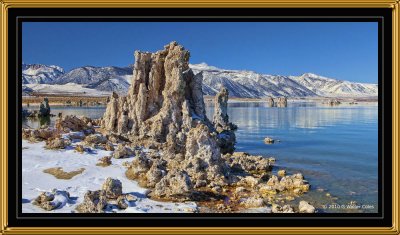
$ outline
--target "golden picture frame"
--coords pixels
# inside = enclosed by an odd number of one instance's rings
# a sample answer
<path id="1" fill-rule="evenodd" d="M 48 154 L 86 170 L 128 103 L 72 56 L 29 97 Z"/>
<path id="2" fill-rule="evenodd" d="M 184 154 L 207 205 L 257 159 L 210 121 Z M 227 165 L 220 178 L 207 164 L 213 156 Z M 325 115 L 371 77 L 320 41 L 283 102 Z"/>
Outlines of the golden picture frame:
<path id="1" fill-rule="evenodd" d="M 102 0 L 41 0 L 37 1 L 31 0 L 1 0 L 1 111 L 1 188 L 1 212 L 0 216 L 1 222 L 0 234 L 396 234 L 400 234 L 399 199 L 399 165 L 400 165 L 398 148 L 399 138 L 399 73 L 400 58 L 399 37 L 400 21 L 399 14 L 400 0 L 256 0 L 252 1 L 196 0 L 189 1 L 175 0 L 149 0 L 145 1 L 129 0 L 106 1 Z M 13 227 L 9 225 L 8 213 L 9 209 L 8 186 L 8 175 L 11 169 L 8 169 L 9 147 L 8 139 L 10 130 L 8 117 L 9 111 L 8 105 L 10 92 L 8 89 L 9 83 L 8 58 L 9 48 L 8 35 L 8 11 L 13 8 L 379 8 L 392 9 L 392 62 L 392 123 L 392 201 L 393 208 L 392 215 L 392 226 L 386 227 L 199 227 L 72 227 Z"/>

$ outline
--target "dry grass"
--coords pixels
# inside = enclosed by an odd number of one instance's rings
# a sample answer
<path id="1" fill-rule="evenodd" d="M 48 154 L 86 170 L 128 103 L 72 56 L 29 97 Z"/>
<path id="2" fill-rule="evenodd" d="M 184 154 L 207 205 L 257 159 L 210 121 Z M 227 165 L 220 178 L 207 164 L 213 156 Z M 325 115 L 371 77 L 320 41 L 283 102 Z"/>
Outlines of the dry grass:
<path id="1" fill-rule="evenodd" d="M 62 167 L 55 167 L 53 168 L 49 168 L 42 171 L 45 173 L 46 173 L 50 174 L 54 176 L 58 179 L 63 179 L 67 180 L 72 178 L 77 175 L 82 173 L 85 169 L 86 168 L 81 168 L 77 170 L 69 172 L 67 172 L 63 171 Z"/>

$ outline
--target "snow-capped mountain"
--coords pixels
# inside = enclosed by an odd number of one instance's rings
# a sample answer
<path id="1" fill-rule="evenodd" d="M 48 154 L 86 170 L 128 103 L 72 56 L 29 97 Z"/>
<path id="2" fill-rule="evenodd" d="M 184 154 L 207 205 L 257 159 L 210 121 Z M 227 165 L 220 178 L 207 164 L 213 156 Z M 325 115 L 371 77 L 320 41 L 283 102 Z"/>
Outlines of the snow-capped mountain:
<path id="1" fill-rule="evenodd" d="M 310 73 L 306 73 L 298 77 L 290 76 L 291 79 L 306 87 L 320 96 L 336 97 L 355 96 L 378 96 L 378 84 L 354 83 L 356 82 L 342 81 L 333 79 L 320 76 L 315 74 Z"/>
<path id="2" fill-rule="evenodd" d="M 52 65 L 30 64 L 22 64 L 22 78 L 23 84 L 45 84 L 53 82 L 54 80 L 55 79 L 64 74 L 64 69 L 58 66 Z"/>
<path id="3" fill-rule="evenodd" d="M 315 96 L 330 97 L 373 97 L 378 95 L 378 84 L 357 83 L 332 79 L 310 73 L 306 73 L 300 76 L 293 76 L 271 75 L 261 74 L 251 71 L 227 70 L 218 68 L 203 63 L 190 65 L 194 73 L 203 72 L 203 90 L 206 95 L 215 95 L 219 90 L 221 86 L 227 87 L 232 96 L 244 98 L 261 98 L 269 96 L 277 97 L 281 96 L 294 97 L 311 97 Z"/>
<path id="4" fill-rule="evenodd" d="M 316 94 L 288 77 L 284 76 L 278 76 L 259 74 L 252 71 L 247 71 L 229 70 L 219 69 L 213 66 L 208 66 L 204 63 L 200 64 L 193 64 L 191 67 L 195 74 L 201 72 L 203 73 L 203 90 L 206 95 L 215 95 L 219 90 L 222 85 L 227 88 L 232 96 L 244 98 L 260 98 L 270 96 L 279 97 L 277 96 L 300 97 L 316 96 Z"/>
<path id="5" fill-rule="evenodd" d="M 310 73 L 306 73 L 300 76 L 293 76 L 271 75 L 257 73 L 252 71 L 232 70 L 222 69 L 202 63 L 200 64 L 191 64 L 190 66 L 195 74 L 202 72 L 203 76 L 203 91 L 205 95 L 215 95 L 219 90 L 222 85 L 229 90 L 231 96 L 242 98 L 261 98 L 269 96 L 278 97 L 282 96 L 293 97 L 313 97 L 317 96 L 328 97 L 376 97 L 378 94 L 378 84 L 373 84 L 357 83 L 346 81 L 342 81 L 317 75 Z M 92 90 L 94 94 L 96 91 L 109 92 L 115 91 L 122 94 L 126 93 L 130 85 L 133 72 L 131 67 L 98 67 L 88 66 L 76 68 L 65 74 L 63 69 L 57 66 L 31 65 L 24 65 L 24 69 L 23 74 L 33 74 L 33 68 L 40 67 L 38 74 L 42 77 L 47 79 L 33 79 L 27 80 L 25 75 L 23 75 L 23 84 L 36 83 L 44 83 L 49 84 L 48 87 L 40 89 L 50 89 L 51 85 L 58 86 L 78 84 L 88 92 Z M 62 71 L 56 74 L 53 70 Z M 30 86 L 34 91 L 36 86 Z"/>
<path id="6" fill-rule="evenodd" d="M 85 86 L 83 87 L 94 89 L 101 91 L 107 91 L 111 92 L 114 91 L 120 93 L 126 93 L 129 87 L 132 74 L 132 68 L 127 67 L 125 68 L 116 67 L 112 66 L 108 67 L 100 67 L 86 66 L 74 69 L 69 72 L 64 74 L 56 79 L 53 84 L 63 85 L 69 83 L 81 84 Z"/>

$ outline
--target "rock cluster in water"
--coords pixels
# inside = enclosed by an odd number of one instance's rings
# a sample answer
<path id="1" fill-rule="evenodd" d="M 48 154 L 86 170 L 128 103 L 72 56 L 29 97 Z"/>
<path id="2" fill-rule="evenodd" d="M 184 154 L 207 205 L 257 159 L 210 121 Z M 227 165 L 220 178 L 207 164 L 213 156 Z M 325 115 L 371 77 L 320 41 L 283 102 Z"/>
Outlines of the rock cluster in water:
<path id="1" fill-rule="evenodd" d="M 268 107 L 287 107 L 287 97 L 278 97 L 277 100 L 274 100 L 274 98 L 270 96 L 266 98 L 266 100 Z"/>
<path id="2" fill-rule="evenodd" d="M 53 116 L 51 113 L 51 107 L 50 109 L 49 101 L 47 97 L 46 96 L 40 104 L 39 109 L 39 110 L 30 111 L 30 110 L 23 109 L 21 114 L 23 118 L 44 118 L 48 117 Z M 28 106 L 29 108 L 29 104 L 28 102 Z"/>
<path id="3" fill-rule="evenodd" d="M 134 158 L 123 165 L 128 168 L 125 173 L 126 177 L 137 181 L 140 185 L 151 189 L 147 195 L 153 198 L 175 201 L 194 200 L 205 208 L 226 212 L 249 208 L 271 205 L 273 213 L 291 213 L 295 210 L 287 205 L 274 205 L 282 202 L 282 196 L 293 197 L 308 191 L 310 186 L 301 174 L 287 175 L 281 172 L 276 176 L 270 172 L 276 159 L 259 156 L 253 156 L 243 152 L 234 152 L 236 139 L 234 131 L 238 128 L 229 119 L 227 108 L 229 94 L 227 89 L 221 88 L 214 101 L 215 111 L 211 122 L 206 115 L 202 89 L 202 73 L 194 75 L 189 66 L 189 52 L 173 41 L 162 50 L 155 53 L 135 52 L 136 59 L 132 84 L 126 97 L 120 97 L 114 93 L 110 98 L 103 118 L 98 120 L 70 115 L 64 116 L 60 115 L 55 124 L 55 128 L 47 127 L 36 129 L 23 129 L 23 138 L 32 141 L 46 141 L 46 148 L 53 149 L 65 148 L 74 140 L 81 140 L 80 145 L 75 145 L 75 150 L 82 153 L 88 151 L 92 148 L 113 151 L 110 155 L 99 159 L 97 166 L 106 167 L 112 164 L 111 158 Z M 77 206 L 77 211 L 85 213 L 95 213 L 108 211 L 107 206 L 115 204 L 119 209 L 127 208 L 132 195 L 122 193 L 122 185 L 119 180 L 108 178 L 100 191 L 86 191 L 83 202 Z M 39 197 L 36 203 L 43 208 L 54 209 L 56 204 L 47 202 L 53 199 L 46 194 Z M 313 212 L 312 208 L 302 202 L 301 212 Z"/>
<path id="4" fill-rule="evenodd" d="M 202 89 L 202 72 L 195 75 L 189 67 L 189 52 L 175 42 L 171 42 L 162 50 L 155 53 L 135 51 L 135 63 L 132 84 L 126 97 L 121 97 L 114 93 L 110 98 L 101 125 L 108 135 L 117 135 L 127 139 L 134 145 L 148 147 L 151 151 L 142 152 L 137 151 L 132 162 L 127 165 L 126 177 L 137 180 L 141 186 L 152 189 L 150 196 L 154 198 L 168 199 L 173 201 L 186 200 L 198 200 L 209 199 L 210 195 L 219 195 L 230 190 L 235 191 L 236 204 L 246 207 L 257 207 L 265 205 L 265 199 L 262 192 L 258 192 L 258 188 L 265 186 L 270 176 L 267 174 L 271 169 L 274 159 L 234 152 L 236 139 L 234 131 L 238 128 L 234 124 L 229 122 L 227 107 L 229 92 L 223 86 L 214 101 L 214 115 L 211 122 L 206 115 Z M 292 189 L 293 187 L 280 186 L 276 189 L 270 185 L 268 193 Z M 278 103 L 287 104 L 285 99 L 279 99 Z M 234 189 L 243 187 L 243 191 Z"/>

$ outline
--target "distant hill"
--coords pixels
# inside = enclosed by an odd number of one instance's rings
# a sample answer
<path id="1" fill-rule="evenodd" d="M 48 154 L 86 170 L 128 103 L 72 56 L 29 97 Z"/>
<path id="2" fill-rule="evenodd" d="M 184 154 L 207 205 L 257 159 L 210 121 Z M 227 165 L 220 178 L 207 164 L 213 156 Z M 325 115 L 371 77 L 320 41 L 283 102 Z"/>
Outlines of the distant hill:
<path id="1" fill-rule="evenodd" d="M 205 95 L 215 95 L 219 90 L 222 85 L 229 90 L 231 96 L 242 98 L 262 98 L 270 96 L 277 97 L 283 96 L 292 97 L 374 97 L 378 96 L 378 84 L 358 83 L 333 79 L 310 73 L 306 73 L 300 76 L 293 76 L 271 75 L 257 73 L 252 71 L 232 70 L 227 70 L 218 68 L 203 63 L 189 65 L 195 74 L 202 72 L 203 76 L 203 91 Z M 24 64 L 22 80 L 23 84 L 49 84 L 46 86 L 40 86 L 42 90 L 47 89 L 54 91 L 65 85 L 77 84 L 84 88 L 85 92 L 98 94 L 101 90 L 102 94 L 113 91 L 122 94 L 126 93 L 129 87 L 132 74 L 133 74 L 132 67 L 117 67 L 113 66 L 105 67 L 99 67 L 87 66 L 74 69 L 66 73 L 61 67 L 52 65 L 51 66 L 34 64 L 30 65 Z M 39 86 L 27 85 L 25 87 L 35 90 Z M 57 86 L 57 89 L 53 89 L 52 85 Z"/>

